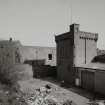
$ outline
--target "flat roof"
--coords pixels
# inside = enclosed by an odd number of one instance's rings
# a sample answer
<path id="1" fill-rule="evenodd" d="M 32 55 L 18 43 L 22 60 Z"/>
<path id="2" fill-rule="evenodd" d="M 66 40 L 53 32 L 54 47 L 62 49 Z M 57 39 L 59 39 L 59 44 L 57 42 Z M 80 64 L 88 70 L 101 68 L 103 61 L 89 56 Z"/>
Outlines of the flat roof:
<path id="1" fill-rule="evenodd" d="M 105 64 L 101 63 L 90 63 L 88 64 L 82 64 L 75 67 L 79 68 L 77 67 L 81 68 L 84 68 L 97 70 L 105 70 Z"/>

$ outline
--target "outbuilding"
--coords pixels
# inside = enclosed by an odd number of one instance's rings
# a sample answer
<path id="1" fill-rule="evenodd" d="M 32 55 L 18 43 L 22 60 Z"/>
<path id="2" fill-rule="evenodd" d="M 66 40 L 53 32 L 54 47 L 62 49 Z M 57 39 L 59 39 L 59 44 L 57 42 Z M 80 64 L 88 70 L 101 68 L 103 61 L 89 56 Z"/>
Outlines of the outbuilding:
<path id="1" fill-rule="evenodd" d="M 79 83 L 80 85 L 79 86 L 85 89 L 90 91 L 95 92 L 102 94 L 104 94 L 105 96 L 105 64 L 99 63 L 89 63 L 91 64 L 81 65 L 77 67 L 74 68 L 76 69 L 78 74 L 77 74 L 79 79 Z"/>

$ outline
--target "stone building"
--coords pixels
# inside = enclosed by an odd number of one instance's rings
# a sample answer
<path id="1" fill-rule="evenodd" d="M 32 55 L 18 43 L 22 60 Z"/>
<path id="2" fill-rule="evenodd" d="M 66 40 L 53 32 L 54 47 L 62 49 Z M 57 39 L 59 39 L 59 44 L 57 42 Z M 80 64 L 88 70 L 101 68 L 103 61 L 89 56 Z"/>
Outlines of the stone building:
<path id="1" fill-rule="evenodd" d="M 49 65 L 54 66 L 56 65 L 56 48 L 52 47 L 48 47 L 32 46 L 24 46 L 19 42 L 21 41 L 17 41 L 13 40 L 10 37 L 10 40 L 1 40 L 0 43 L 0 64 L 18 64 L 22 63 L 21 64 L 25 62 L 25 61 L 38 60 L 43 60 L 45 65 Z"/>
<path id="2" fill-rule="evenodd" d="M 12 40 L 12 38 L 10 38 L 10 40 L 0 40 L 0 66 L 2 66 L 3 68 L 8 69 L 8 68 L 14 69 L 20 72 L 23 72 L 23 76 L 25 78 L 33 77 L 34 74 L 33 67 L 35 68 L 36 66 L 39 68 L 38 75 L 40 71 L 44 71 L 45 77 L 47 74 L 52 74 L 50 72 L 53 72 L 51 71 L 53 67 L 56 66 L 56 48 L 53 47 L 39 47 L 39 46 L 24 46 L 20 43 L 20 41 Z M 38 65 L 40 64 L 44 66 L 37 66 Z M 35 62 L 37 63 L 37 65 L 35 65 Z M 48 70 L 44 69 L 47 68 Z M 51 68 L 51 70 L 49 69 L 48 68 Z M 31 63 L 31 65 L 29 65 Z M 34 63 L 34 64 L 33 63 Z M 53 66 L 53 67 L 52 66 Z"/>
<path id="3" fill-rule="evenodd" d="M 64 80 L 70 83 L 73 83 L 74 81 L 75 76 L 75 72 L 73 68 L 81 64 L 86 64 L 90 63 L 93 58 L 93 57 L 97 55 L 96 49 L 97 47 L 97 43 L 98 35 L 97 33 L 93 33 L 85 32 L 79 30 L 79 24 L 74 24 L 70 25 L 70 32 L 65 33 L 57 36 L 55 38 L 57 45 L 57 65 L 58 77 L 60 80 Z"/>
<path id="4" fill-rule="evenodd" d="M 43 62 L 45 65 L 56 66 L 56 48 L 54 47 L 48 47 L 34 46 L 23 46 L 19 48 L 21 49 L 20 50 L 22 62 L 35 60 L 41 62 L 39 61 L 43 61 Z"/>
<path id="5" fill-rule="evenodd" d="M 49 47 L 33 46 L 25 46 L 20 43 L 20 41 L 12 40 L 12 38 L 8 39 L 10 40 L 0 40 L 0 64 L 3 65 L 7 65 L 5 64 L 9 65 L 20 64 L 24 64 L 26 62 L 30 63 L 31 62 L 32 64 L 33 60 L 35 62 L 39 62 L 40 64 L 40 62 L 44 65 L 56 66 L 56 48 L 54 47 Z"/>
<path id="6" fill-rule="evenodd" d="M 16 73 L 18 80 L 24 80 L 29 79 L 33 77 L 32 68 L 31 66 L 26 64 L 22 64 L 22 61 L 20 51 L 20 47 L 22 46 L 20 42 L 20 41 L 11 40 L 13 39 L 11 37 L 10 40 L 0 40 L 0 70 L 3 70 L 5 74 L 7 71 L 9 76 L 14 74 L 15 73 Z"/>
<path id="7" fill-rule="evenodd" d="M 9 65 L 17 64 L 21 63 L 21 58 L 20 51 L 19 47 L 22 46 L 20 42 L 18 41 L 13 41 L 10 37 L 10 40 L 1 40 L 0 43 L 0 65 L 6 65 L 4 66 Z"/>
<path id="8" fill-rule="evenodd" d="M 79 24 L 74 24 L 70 25 L 70 31 L 66 33 L 64 33 L 60 35 L 55 36 L 56 45 L 57 53 L 57 76 L 60 81 L 65 81 L 66 83 L 73 84 L 77 86 L 79 86 L 90 91 L 100 93 L 105 95 L 105 58 L 104 59 L 105 55 L 104 53 L 103 55 L 97 54 L 97 46 L 98 34 L 96 33 L 84 32 L 79 30 Z"/>

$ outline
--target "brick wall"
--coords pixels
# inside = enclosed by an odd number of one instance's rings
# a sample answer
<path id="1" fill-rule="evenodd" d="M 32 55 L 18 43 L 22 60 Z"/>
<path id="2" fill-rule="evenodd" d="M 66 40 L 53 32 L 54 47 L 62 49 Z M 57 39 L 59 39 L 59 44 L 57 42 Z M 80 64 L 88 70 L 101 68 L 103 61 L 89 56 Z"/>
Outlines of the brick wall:
<path id="1" fill-rule="evenodd" d="M 51 66 L 43 65 L 34 65 L 33 68 L 33 75 L 36 79 L 37 78 L 50 77 L 48 76 L 52 77 L 56 77 L 56 67 L 52 66 L 54 67 Z"/>
<path id="2" fill-rule="evenodd" d="M 64 80 L 70 83 L 73 83 L 75 79 L 75 72 L 73 68 L 74 67 L 75 67 L 82 64 L 86 64 L 90 63 L 93 58 L 97 55 L 96 47 L 97 47 L 98 34 L 95 33 L 83 32 L 79 30 L 79 24 L 73 24 L 71 25 L 70 26 L 70 32 L 65 33 L 57 36 L 55 37 L 57 52 L 57 75 L 60 80 Z"/>

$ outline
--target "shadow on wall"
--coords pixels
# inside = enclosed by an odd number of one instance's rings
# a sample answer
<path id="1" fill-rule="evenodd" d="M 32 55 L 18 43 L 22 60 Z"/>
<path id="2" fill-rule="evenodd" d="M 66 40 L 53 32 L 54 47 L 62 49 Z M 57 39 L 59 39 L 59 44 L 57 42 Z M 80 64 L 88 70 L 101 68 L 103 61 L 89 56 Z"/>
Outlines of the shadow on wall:
<path id="1" fill-rule="evenodd" d="M 52 77 L 56 78 L 56 67 L 55 66 L 45 65 L 37 65 L 33 67 L 33 72 L 34 76 L 33 74 L 34 78 L 41 78 L 48 77 Z"/>
<path id="2" fill-rule="evenodd" d="M 27 60 L 23 63 L 32 65 L 33 74 L 33 78 L 37 78 L 50 77 L 56 77 L 56 66 L 45 65 L 45 60 L 43 59 L 41 60 Z"/>
<path id="3" fill-rule="evenodd" d="M 37 65 L 45 65 L 45 59 L 41 59 L 43 60 L 26 60 L 25 59 L 24 64 L 34 65 L 32 66 Z"/>

